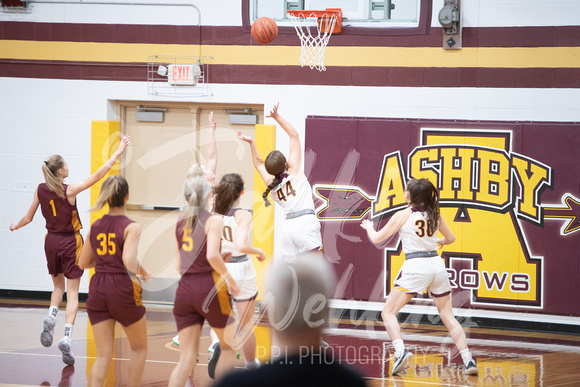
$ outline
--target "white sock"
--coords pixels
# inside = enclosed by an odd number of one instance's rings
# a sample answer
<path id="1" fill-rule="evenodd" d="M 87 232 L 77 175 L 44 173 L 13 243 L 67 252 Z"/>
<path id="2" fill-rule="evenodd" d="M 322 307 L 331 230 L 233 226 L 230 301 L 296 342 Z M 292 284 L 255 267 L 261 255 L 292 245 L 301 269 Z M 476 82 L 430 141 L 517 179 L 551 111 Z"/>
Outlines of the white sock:
<path id="1" fill-rule="evenodd" d="M 65 325 L 65 336 L 67 336 L 72 339 L 73 325 L 68 323 L 66 324 Z"/>
<path id="2" fill-rule="evenodd" d="M 393 341 L 393 344 L 395 348 L 395 354 L 397 357 L 401 357 L 403 354 L 405 347 L 404 343 L 402 339 L 398 339 Z"/>
<path id="3" fill-rule="evenodd" d="M 472 355 L 469 349 L 468 348 L 461 351 L 460 350 L 460 354 L 465 365 L 467 366 L 469 362 L 473 360 L 472 357 Z"/>
<path id="4" fill-rule="evenodd" d="M 58 307 L 54 306 L 50 306 L 49 311 L 49 313 L 47 314 L 54 316 L 56 318 L 57 313 L 58 311 Z"/>

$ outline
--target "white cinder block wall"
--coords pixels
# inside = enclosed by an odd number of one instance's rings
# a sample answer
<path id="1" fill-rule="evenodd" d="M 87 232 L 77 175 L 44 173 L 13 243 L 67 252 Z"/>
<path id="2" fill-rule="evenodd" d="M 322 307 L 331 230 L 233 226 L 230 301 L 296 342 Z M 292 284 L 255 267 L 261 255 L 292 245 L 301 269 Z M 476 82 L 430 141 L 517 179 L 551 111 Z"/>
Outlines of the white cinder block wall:
<path id="1" fill-rule="evenodd" d="M 8 231 L 10 223 L 19 219 L 28 211 L 35 187 L 42 181 L 41 162 L 50 154 L 62 154 L 70 166 L 69 182 L 76 182 L 90 174 L 90 141 L 92 120 L 116 120 L 115 113 L 110 107 L 110 101 L 118 100 L 155 101 L 171 99 L 148 96 L 146 83 L 10 78 L 0 78 L 0 289 L 52 291 L 52 283 L 47 273 L 43 247 L 45 231 L 43 218 L 39 211 L 31 224 L 15 232 Z M 347 87 L 212 84 L 212 97 L 199 97 L 188 101 L 208 103 L 263 103 L 267 109 L 280 100 L 282 113 L 291 120 L 304 138 L 304 121 L 307 115 L 426 118 L 443 119 L 548 121 L 580 121 L 580 89 L 517 89 Z M 472 27 L 577 25 L 580 21 L 580 1 L 562 0 L 549 5 L 542 1 L 516 0 L 470 0 L 462 2 L 463 25 Z M 131 8 L 129 21 L 119 7 L 82 7 L 35 4 L 31 14 L 0 13 L 0 20 L 45 22 L 166 24 L 195 25 L 198 17 L 193 9 L 176 11 L 145 7 Z M 195 2 L 201 11 L 202 25 L 241 25 L 240 1 L 199 0 Z M 84 237 L 89 227 L 89 194 L 87 190 L 77 197 Z M 433 8 L 432 26 L 439 27 L 436 16 L 444 1 L 435 0 Z M 277 148 L 287 150 L 287 138 L 279 132 Z M 88 291 L 88 275 L 84 275 L 80 292 Z"/>

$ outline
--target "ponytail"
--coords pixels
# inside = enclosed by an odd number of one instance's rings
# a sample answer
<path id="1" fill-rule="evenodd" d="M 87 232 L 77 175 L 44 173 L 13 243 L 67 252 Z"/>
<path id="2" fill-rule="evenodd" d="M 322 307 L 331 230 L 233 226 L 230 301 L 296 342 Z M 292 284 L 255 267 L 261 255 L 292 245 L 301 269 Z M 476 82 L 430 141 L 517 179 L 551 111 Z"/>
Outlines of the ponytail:
<path id="1" fill-rule="evenodd" d="M 429 182 L 430 188 L 427 194 L 426 202 L 426 209 L 428 216 L 428 230 L 429 235 L 432 235 L 436 233 L 438 229 L 438 223 L 440 215 L 439 200 L 439 193 L 437 189 L 433 184 Z"/>
<path id="2" fill-rule="evenodd" d="M 64 187 L 62 181 L 58 177 L 58 170 L 63 168 L 65 164 L 64 159 L 59 155 L 53 155 L 44 160 L 42 165 L 42 169 L 47 187 L 56 194 L 60 198 L 66 199 L 66 196 L 64 192 Z"/>
<path id="3" fill-rule="evenodd" d="M 125 204 L 125 199 L 129 192 L 128 182 L 122 175 L 115 175 L 113 176 L 109 176 L 102 184 L 99 195 L 96 202 L 90 210 L 91 212 L 100 210 L 102 208 L 108 203 L 109 208 L 118 207 L 123 207 Z"/>
<path id="4" fill-rule="evenodd" d="M 238 174 L 233 173 L 224 175 L 214 190 L 215 195 L 214 208 L 215 212 L 224 215 L 228 212 L 241 195 L 244 188 L 244 183 L 242 177 Z"/>
<path id="5" fill-rule="evenodd" d="M 421 207 L 421 211 L 427 212 L 428 221 L 427 233 L 432 236 L 438 229 L 438 223 L 440 215 L 439 200 L 439 191 L 428 179 L 422 178 L 424 179 L 414 179 L 410 181 L 407 186 L 407 190 L 410 195 L 410 199 L 411 203 Z"/>
<path id="6" fill-rule="evenodd" d="M 201 209 L 204 209 L 207 203 L 207 198 L 211 192 L 211 188 L 208 182 L 203 177 L 195 176 L 185 180 L 183 187 L 183 193 L 188 205 L 185 209 L 185 215 L 184 217 L 185 221 L 183 229 L 191 229 L 198 217 Z"/>

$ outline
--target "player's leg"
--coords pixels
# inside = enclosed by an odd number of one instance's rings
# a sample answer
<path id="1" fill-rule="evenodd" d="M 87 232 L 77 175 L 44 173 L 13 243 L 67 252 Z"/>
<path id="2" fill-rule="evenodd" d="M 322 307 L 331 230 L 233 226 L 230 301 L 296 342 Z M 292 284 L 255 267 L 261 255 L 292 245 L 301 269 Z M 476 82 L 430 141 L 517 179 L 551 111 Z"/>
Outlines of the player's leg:
<path id="1" fill-rule="evenodd" d="M 62 301 L 65 290 L 65 276 L 61 273 L 56 276 L 51 275 L 52 282 L 53 280 L 54 289 L 51 295 L 51 306 L 59 307 Z"/>
<path id="2" fill-rule="evenodd" d="M 62 353 L 62 359 L 65 364 L 70 365 L 74 365 L 75 359 L 72 349 L 72 333 L 78 309 L 78 295 L 80 283 L 80 277 L 72 279 L 67 278 L 67 303 L 65 315 L 65 330 L 64 337 L 59 341 L 58 346 L 59 349 Z"/>
<path id="3" fill-rule="evenodd" d="M 442 320 L 449 332 L 450 336 L 456 345 L 459 351 L 466 349 L 467 347 L 465 332 L 453 314 L 450 294 L 443 296 L 439 297 L 433 296 L 433 300 L 438 310 Z"/>
<path id="4" fill-rule="evenodd" d="M 392 374 L 397 374 L 405 369 L 405 367 L 412 356 L 412 355 L 405 347 L 401 334 L 400 326 L 397 319 L 397 315 L 404 305 L 405 306 L 412 298 L 414 294 L 406 293 L 398 288 L 394 288 L 390 293 L 381 314 L 384 325 L 392 341 L 395 348 L 395 358 L 392 370 Z"/>
<path id="5" fill-rule="evenodd" d="M 96 351 L 96 358 L 91 369 L 89 378 L 91 386 L 102 386 L 105 380 L 107 371 L 114 352 L 114 338 L 115 320 L 110 319 L 92 325 L 92 327 Z"/>
<path id="6" fill-rule="evenodd" d="M 441 317 L 442 321 L 448 330 L 451 337 L 460 352 L 466 368 L 466 373 L 474 375 L 478 373 L 477 367 L 469 349 L 467 345 L 465 332 L 453 314 L 451 299 L 450 294 L 438 297 L 432 294 L 433 299 Z"/>
<path id="7" fill-rule="evenodd" d="M 397 315 L 402 308 L 404 306 L 413 298 L 413 294 L 406 293 L 398 288 L 394 288 L 390 293 L 384 306 L 381 313 L 384 325 L 392 341 L 401 339 L 401 332 L 399 323 L 397 319 Z"/>
<path id="8" fill-rule="evenodd" d="M 65 316 L 65 324 L 70 324 L 74 325 L 77 315 L 79 302 L 78 301 L 78 297 L 81 278 L 76 278 L 72 279 L 67 279 L 67 302 Z"/>
<path id="9" fill-rule="evenodd" d="M 128 371 L 128 386 L 138 386 L 144 369 L 147 353 L 147 333 L 146 318 L 144 315 L 140 320 L 126 327 L 122 327 L 127 336 L 131 349 L 131 354 Z"/>
<path id="10" fill-rule="evenodd" d="M 234 368 L 235 362 L 235 351 L 233 347 L 235 341 L 236 329 L 235 323 L 230 323 L 224 328 L 213 328 L 219 340 L 220 355 L 215 366 L 215 378 L 218 379 Z"/>
<path id="11" fill-rule="evenodd" d="M 253 319 L 255 308 L 255 300 L 249 301 L 236 301 L 236 306 L 240 320 L 238 330 L 238 338 L 241 339 L 242 347 L 246 363 L 246 369 L 256 368 L 260 364 L 256 362 L 256 337 L 254 331 Z"/>
<path id="12" fill-rule="evenodd" d="M 51 275 L 54 287 L 51 297 L 49 312 L 43 319 L 43 329 L 40 336 L 41 344 L 46 347 L 50 347 L 53 342 L 54 328 L 56 324 L 56 315 L 62 300 L 65 289 L 65 276 L 61 273 L 56 276 Z"/>
<path id="13" fill-rule="evenodd" d="M 197 360 L 201 330 L 201 324 L 195 324 L 182 329 L 178 332 L 180 343 L 180 353 L 179 360 L 170 377 L 168 385 L 171 386 L 184 386 L 190 375 L 193 371 Z"/>

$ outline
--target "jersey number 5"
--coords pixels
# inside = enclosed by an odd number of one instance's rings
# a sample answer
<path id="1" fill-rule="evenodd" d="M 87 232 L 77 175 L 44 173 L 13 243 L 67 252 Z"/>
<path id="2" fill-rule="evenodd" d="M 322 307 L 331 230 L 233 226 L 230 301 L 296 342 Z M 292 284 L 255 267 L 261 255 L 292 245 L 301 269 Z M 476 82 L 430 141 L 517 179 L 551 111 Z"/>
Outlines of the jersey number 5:
<path id="1" fill-rule="evenodd" d="M 96 253 L 101 256 L 108 254 L 113 256 L 116 252 L 116 247 L 115 240 L 116 236 L 115 233 L 109 233 L 107 234 L 103 233 L 99 233 L 96 238 L 100 243 L 100 247 L 96 249 Z"/>
<path id="2" fill-rule="evenodd" d="M 290 181 L 288 181 L 285 185 L 285 186 L 281 188 L 276 192 L 277 196 L 280 201 L 285 201 L 287 200 L 287 196 L 296 196 L 296 191 L 294 190 Z M 285 189 L 285 193 L 283 192 Z"/>
<path id="3" fill-rule="evenodd" d="M 191 236 L 192 229 L 188 228 L 187 228 L 183 230 L 182 247 L 184 251 L 192 251 L 193 249 L 193 240 Z"/>

